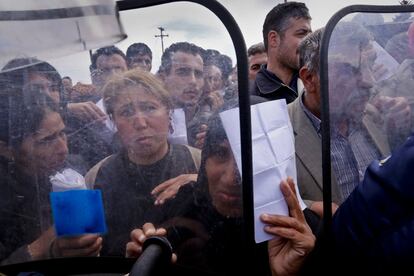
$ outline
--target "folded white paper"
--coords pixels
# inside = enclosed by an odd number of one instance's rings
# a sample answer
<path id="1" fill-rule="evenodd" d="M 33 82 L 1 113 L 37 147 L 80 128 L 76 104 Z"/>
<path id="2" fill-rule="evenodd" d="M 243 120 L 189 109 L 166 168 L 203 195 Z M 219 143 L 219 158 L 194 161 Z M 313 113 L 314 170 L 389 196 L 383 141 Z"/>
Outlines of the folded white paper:
<path id="1" fill-rule="evenodd" d="M 185 118 L 185 114 L 183 109 L 175 109 L 170 113 L 172 131 L 173 132 L 169 133 L 168 139 L 170 143 L 175 144 L 188 144 L 187 135 L 187 131 Z"/>
<path id="2" fill-rule="evenodd" d="M 378 74 L 380 75 L 374 73 L 374 76 L 377 82 L 387 79 L 395 74 L 393 73 L 396 72 L 399 65 L 399 63 L 383 48 L 376 42 L 374 41 L 372 44 L 374 49 L 376 52 L 375 67 L 381 68 L 380 72 L 382 72 L 382 74 Z"/>
<path id="3" fill-rule="evenodd" d="M 259 218 L 262 213 L 289 215 L 287 205 L 280 190 L 280 181 L 289 177 L 293 178 L 296 183 L 297 179 L 293 130 L 288 116 L 286 100 L 276 100 L 263 103 L 251 106 L 252 149 L 253 163 L 253 182 L 254 204 L 255 230 L 255 242 L 259 243 L 275 237 L 263 231 L 264 225 Z M 241 150 L 240 125 L 233 122 L 239 122 L 239 109 L 237 108 L 219 113 L 232 149 L 238 168 L 241 174 Z M 300 204 L 303 210 L 306 206 L 299 195 L 297 184 L 296 189 Z"/>
<path id="4" fill-rule="evenodd" d="M 104 121 L 105 125 L 112 133 L 114 133 L 118 130 L 117 129 L 113 121 L 108 118 Z M 107 114 L 106 109 L 103 102 L 103 98 L 96 103 L 96 105 L 103 113 Z"/>

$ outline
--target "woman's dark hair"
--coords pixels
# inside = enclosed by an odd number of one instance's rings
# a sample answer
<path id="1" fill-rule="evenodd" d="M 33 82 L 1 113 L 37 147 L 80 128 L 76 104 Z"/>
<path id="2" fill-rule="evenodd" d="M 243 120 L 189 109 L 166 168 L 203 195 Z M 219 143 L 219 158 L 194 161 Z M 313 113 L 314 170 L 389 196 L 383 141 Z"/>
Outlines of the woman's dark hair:
<path id="1" fill-rule="evenodd" d="M 44 93 L 37 93 L 34 91 L 26 91 L 23 86 L 27 80 L 27 75 L 35 67 L 41 72 L 49 72 L 51 66 L 46 63 L 41 63 L 33 66 L 26 67 L 19 69 L 0 73 L 0 140 L 13 148 L 18 148 L 26 136 L 35 132 L 39 127 L 45 115 L 48 110 L 59 113 L 59 107 L 49 96 Z M 16 68 L 10 61 L 5 68 Z M 23 61 L 20 58 L 19 62 Z M 13 62 L 17 62 L 15 59 Z"/>

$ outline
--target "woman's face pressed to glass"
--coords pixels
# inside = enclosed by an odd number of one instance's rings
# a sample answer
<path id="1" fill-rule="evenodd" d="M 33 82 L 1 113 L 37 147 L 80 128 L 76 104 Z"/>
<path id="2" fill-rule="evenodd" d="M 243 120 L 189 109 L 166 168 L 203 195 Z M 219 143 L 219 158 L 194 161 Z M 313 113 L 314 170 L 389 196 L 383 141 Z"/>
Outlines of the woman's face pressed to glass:
<path id="1" fill-rule="evenodd" d="M 242 198 L 241 181 L 237 166 L 230 147 L 229 142 L 226 140 L 212 149 L 209 156 L 206 161 L 205 168 L 208 181 L 209 191 L 214 206 L 221 215 L 229 217 L 238 217 L 242 216 Z"/>
<path id="2" fill-rule="evenodd" d="M 114 105 L 113 117 L 122 143 L 129 153 L 132 153 L 140 164 L 147 164 L 149 160 L 158 160 L 162 158 L 168 149 L 167 138 L 169 130 L 169 114 L 168 110 L 162 102 L 154 95 L 148 92 L 146 88 L 139 85 L 124 88 L 123 94 L 118 97 Z"/>

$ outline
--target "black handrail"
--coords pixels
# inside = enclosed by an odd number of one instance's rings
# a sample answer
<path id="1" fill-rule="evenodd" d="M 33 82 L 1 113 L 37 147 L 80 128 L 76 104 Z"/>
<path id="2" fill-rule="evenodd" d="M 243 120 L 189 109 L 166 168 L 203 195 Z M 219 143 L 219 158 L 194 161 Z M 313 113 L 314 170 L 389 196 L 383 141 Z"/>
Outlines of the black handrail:
<path id="1" fill-rule="evenodd" d="M 132 276 L 151 276 L 160 274 L 160 269 L 168 266 L 171 261 L 172 253 L 172 247 L 170 243 L 166 238 L 158 236 L 148 238 L 143 245 L 143 251 L 142 253 L 133 266 L 129 275 Z"/>

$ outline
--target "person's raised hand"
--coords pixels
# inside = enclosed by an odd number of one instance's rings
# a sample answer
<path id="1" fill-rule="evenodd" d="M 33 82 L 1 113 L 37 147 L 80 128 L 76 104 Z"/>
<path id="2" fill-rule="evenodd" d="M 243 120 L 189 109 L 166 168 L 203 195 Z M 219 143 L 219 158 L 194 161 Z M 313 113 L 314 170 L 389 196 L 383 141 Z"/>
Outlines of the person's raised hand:
<path id="1" fill-rule="evenodd" d="M 85 122 L 96 122 L 94 121 L 103 122 L 106 118 L 107 120 L 107 116 L 95 103 L 88 101 L 89 102 L 73 103 L 69 103 L 67 107 L 70 112 L 76 117 L 82 121 Z"/>
<path id="2" fill-rule="evenodd" d="M 260 218 L 266 225 L 264 229 L 267 233 L 278 236 L 273 239 L 268 241 L 268 245 L 269 261 L 273 275 L 296 275 L 300 270 L 309 254 L 314 248 L 316 239 L 307 223 L 303 212 L 300 206 L 296 195 L 294 182 L 291 178 L 281 181 L 280 188 L 283 194 L 289 209 L 289 216 L 265 214 L 262 214 Z"/>
<path id="3" fill-rule="evenodd" d="M 54 257 L 75 257 L 84 256 L 82 257 L 91 256 L 99 256 L 100 251 L 102 247 L 103 238 L 98 234 L 86 234 L 82 235 L 73 237 L 65 237 L 57 238 L 52 242 L 50 250 L 50 254 Z"/>
<path id="4" fill-rule="evenodd" d="M 197 180 L 197 174 L 183 174 L 168 180 L 158 185 L 151 191 L 151 195 L 155 196 L 155 200 L 154 204 L 157 205 L 161 205 L 167 200 L 175 198 L 181 187 L 188 184 L 192 182 L 196 182 Z"/>
<path id="5" fill-rule="evenodd" d="M 143 245 L 146 239 L 150 237 L 157 236 L 165 236 L 167 232 L 165 228 L 156 228 L 152 223 L 146 222 L 142 228 L 138 228 L 131 231 L 130 236 L 130 242 L 127 243 L 126 248 L 126 257 L 133 257 L 137 258 L 142 254 L 143 250 Z M 175 263 L 178 257 L 173 252 L 171 262 Z"/>

